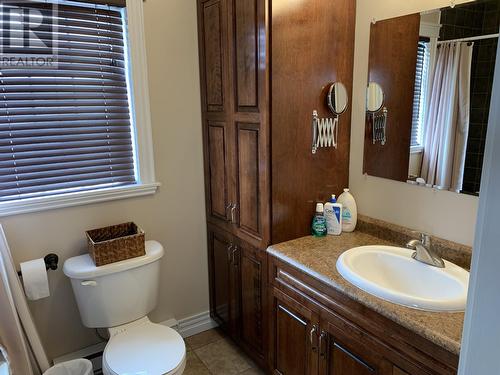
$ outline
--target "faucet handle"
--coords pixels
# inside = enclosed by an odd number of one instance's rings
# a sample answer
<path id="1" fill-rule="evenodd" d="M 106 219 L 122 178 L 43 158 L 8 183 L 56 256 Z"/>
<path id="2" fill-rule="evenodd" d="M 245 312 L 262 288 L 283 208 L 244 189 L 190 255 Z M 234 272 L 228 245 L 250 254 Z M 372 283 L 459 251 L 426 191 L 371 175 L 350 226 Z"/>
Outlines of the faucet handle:
<path id="1" fill-rule="evenodd" d="M 430 234 L 423 232 L 424 233 L 420 233 L 421 239 L 422 244 L 427 248 L 430 248 L 431 244 L 431 240 L 432 238 Z"/>
<path id="2" fill-rule="evenodd" d="M 418 238 L 419 237 L 421 242 L 425 247 L 430 248 L 432 239 L 431 235 L 425 232 L 413 231 L 412 230 L 412 234 L 416 237 Z"/>

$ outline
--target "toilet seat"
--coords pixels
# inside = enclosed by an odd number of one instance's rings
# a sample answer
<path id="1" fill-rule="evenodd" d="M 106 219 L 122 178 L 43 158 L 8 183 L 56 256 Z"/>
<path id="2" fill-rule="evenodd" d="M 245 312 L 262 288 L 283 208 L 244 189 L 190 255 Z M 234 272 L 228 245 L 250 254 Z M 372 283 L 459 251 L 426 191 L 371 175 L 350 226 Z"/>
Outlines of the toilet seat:
<path id="1" fill-rule="evenodd" d="M 104 351 L 103 358 L 103 371 L 105 375 L 180 375 L 184 370 L 186 358 L 186 349 L 182 337 L 174 330 L 168 327 L 150 322 L 146 317 L 138 321 L 110 329 L 110 339 Z"/>

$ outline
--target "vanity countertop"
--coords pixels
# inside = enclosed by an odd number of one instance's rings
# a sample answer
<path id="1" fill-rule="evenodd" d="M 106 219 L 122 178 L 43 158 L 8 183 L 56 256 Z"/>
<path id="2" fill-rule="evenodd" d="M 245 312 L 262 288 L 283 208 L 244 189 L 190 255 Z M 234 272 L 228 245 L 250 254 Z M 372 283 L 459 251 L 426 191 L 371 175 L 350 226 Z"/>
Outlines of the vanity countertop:
<path id="1" fill-rule="evenodd" d="M 383 245 L 402 246 L 359 231 L 351 233 L 343 233 L 340 237 L 330 236 L 319 238 L 309 236 L 270 246 L 267 251 L 273 256 L 295 267 L 353 299 L 395 322 L 403 326 L 455 354 L 459 354 L 464 317 L 464 313 L 428 312 L 409 308 L 388 302 L 367 293 L 346 281 L 338 272 L 336 268 L 336 261 L 343 252 L 354 247 L 369 245 Z"/>

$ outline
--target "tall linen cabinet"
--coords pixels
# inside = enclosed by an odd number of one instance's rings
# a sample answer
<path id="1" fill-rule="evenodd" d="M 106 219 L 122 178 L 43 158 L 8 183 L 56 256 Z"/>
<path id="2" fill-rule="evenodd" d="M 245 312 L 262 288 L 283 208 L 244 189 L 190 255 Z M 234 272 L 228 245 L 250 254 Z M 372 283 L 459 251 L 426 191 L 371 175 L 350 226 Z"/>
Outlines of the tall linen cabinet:
<path id="1" fill-rule="evenodd" d="M 255 360 L 264 367 L 267 362 L 268 328 L 267 309 L 267 258 L 265 250 L 269 244 L 307 235 L 316 201 L 325 201 L 331 193 L 339 192 L 348 182 L 350 125 L 350 108 L 340 117 L 338 149 L 320 149 L 316 155 L 311 154 L 312 131 L 312 111 L 317 110 L 322 117 L 332 116 L 325 104 L 325 91 L 331 82 L 343 82 L 351 99 L 355 12 L 355 0 L 201 0 L 197 0 L 206 203 L 211 317 Z"/>

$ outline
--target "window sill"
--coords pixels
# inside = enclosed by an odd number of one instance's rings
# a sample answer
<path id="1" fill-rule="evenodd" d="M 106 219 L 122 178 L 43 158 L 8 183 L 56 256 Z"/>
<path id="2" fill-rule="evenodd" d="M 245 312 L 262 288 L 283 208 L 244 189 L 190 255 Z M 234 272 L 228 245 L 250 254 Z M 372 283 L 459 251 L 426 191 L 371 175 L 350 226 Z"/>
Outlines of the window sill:
<path id="1" fill-rule="evenodd" d="M 0 217 L 4 217 L 21 214 L 37 212 L 55 209 L 96 203 L 116 200 L 155 194 L 160 184 L 158 183 L 152 183 L 148 184 L 142 184 L 104 189 L 72 193 L 36 198 L 31 198 L 23 200 L 0 203 Z"/>

